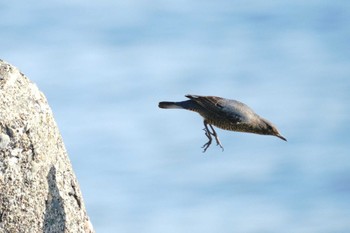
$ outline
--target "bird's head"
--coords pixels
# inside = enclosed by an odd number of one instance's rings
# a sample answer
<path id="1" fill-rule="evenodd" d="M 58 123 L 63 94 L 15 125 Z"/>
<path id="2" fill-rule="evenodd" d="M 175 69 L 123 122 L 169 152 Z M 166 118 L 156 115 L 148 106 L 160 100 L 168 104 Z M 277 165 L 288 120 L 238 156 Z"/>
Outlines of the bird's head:
<path id="1" fill-rule="evenodd" d="M 287 139 L 280 134 L 278 130 L 272 123 L 265 119 L 262 119 L 263 123 L 263 128 L 262 126 L 264 133 L 264 134 L 269 135 L 275 136 L 285 141 L 287 141 Z"/>

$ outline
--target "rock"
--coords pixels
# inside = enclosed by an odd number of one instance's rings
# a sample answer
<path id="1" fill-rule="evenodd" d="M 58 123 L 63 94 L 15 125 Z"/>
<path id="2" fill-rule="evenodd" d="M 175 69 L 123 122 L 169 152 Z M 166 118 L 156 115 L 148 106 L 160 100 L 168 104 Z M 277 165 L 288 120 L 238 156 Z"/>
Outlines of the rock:
<path id="1" fill-rule="evenodd" d="M 45 97 L 32 82 L 14 67 L 0 59 L 0 233 L 69 233 L 90 233 L 94 232 L 86 211 L 80 189 L 51 110 Z"/>

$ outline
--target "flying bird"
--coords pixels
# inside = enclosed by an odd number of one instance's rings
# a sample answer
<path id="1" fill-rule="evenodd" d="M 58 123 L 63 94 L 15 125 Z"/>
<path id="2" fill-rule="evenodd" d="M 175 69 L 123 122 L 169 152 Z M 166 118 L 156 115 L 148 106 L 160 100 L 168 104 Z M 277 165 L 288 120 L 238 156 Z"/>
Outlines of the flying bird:
<path id="1" fill-rule="evenodd" d="M 251 133 L 265 135 L 270 135 L 275 136 L 285 141 L 288 141 L 279 132 L 278 130 L 272 123 L 256 114 L 252 109 L 243 103 L 236 100 L 232 100 L 214 96 L 185 95 L 189 100 L 178 102 L 171 102 L 167 101 L 159 102 L 159 108 L 168 109 L 183 109 L 193 111 L 199 113 L 204 119 L 204 128 L 205 134 L 208 140 L 202 147 L 204 153 L 208 149 L 212 142 L 212 136 L 214 137 L 217 145 L 224 149 L 213 126 L 226 130 Z"/>

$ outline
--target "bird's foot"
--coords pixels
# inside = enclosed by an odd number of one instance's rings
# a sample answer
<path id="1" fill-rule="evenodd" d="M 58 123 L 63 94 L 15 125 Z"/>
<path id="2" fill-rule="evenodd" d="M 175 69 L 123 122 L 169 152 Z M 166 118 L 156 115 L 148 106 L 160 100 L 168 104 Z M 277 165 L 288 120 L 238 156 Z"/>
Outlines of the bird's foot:
<path id="1" fill-rule="evenodd" d="M 211 141 L 213 140 L 210 140 L 202 146 L 203 150 L 203 153 L 205 153 L 207 149 L 208 149 L 211 144 Z"/>
<path id="2" fill-rule="evenodd" d="M 204 148 L 203 153 L 205 153 L 207 149 L 208 149 L 212 142 L 212 140 L 211 133 L 207 127 L 207 126 L 203 129 L 205 132 L 206 137 L 207 135 L 208 141 L 208 142 L 203 145 L 202 148 Z"/>
<path id="3" fill-rule="evenodd" d="M 212 125 L 206 123 L 208 122 L 204 121 L 204 124 L 205 128 L 203 130 L 205 131 L 205 135 L 206 135 L 209 141 L 202 146 L 203 149 L 204 147 L 203 154 L 208 149 L 212 142 L 212 137 L 213 135 L 215 139 L 217 144 L 222 150 L 223 151 L 224 149 L 221 143 L 217 134 Z M 207 125 L 209 125 L 212 131 L 212 133 L 209 129 Z"/>

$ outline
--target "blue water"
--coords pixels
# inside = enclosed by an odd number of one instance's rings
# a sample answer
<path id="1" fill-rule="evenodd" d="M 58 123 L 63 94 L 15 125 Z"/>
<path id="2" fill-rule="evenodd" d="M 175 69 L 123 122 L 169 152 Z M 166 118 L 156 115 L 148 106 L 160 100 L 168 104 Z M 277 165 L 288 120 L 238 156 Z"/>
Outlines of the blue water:
<path id="1" fill-rule="evenodd" d="M 0 1 L 0 58 L 16 66 L 40 87 L 47 97 L 54 113 L 83 193 L 86 207 L 96 231 L 100 233 L 127 232 L 177 233 L 288 232 L 350 232 L 350 23 L 350 1 L 343 0 L 325 1 L 320 0 L 302 1 L 231 1 L 227 0 L 209 1 L 117 1 L 108 0 L 98 1 Z M 239 100 L 249 105 L 259 114 L 275 123 L 288 142 L 271 137 L 217 130 L 225 149 L 224 153 L 213 144 L 204 155 L 200 146 L 206 142 L 201 117 L 192 112 L 157 109 L 158 102 L 164 100 L 184 100 L 184 94 L 216 95 Z"/>

